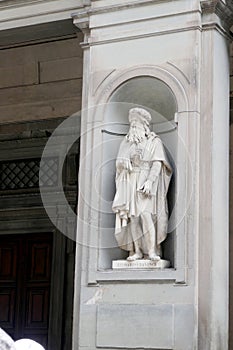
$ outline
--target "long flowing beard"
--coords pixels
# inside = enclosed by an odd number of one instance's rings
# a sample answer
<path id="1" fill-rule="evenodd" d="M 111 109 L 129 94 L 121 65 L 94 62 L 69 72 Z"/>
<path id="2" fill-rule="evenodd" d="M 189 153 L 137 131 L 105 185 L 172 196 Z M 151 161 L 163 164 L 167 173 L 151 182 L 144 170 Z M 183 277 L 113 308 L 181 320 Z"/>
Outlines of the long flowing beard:
<path id="1" fill-rule="evenodd" d="M 140 143 L 146 138 L 145 131 L 139 129 L 135 129 L 131 127 L 130 128 L 128 134 L 126 136 L 127 141 L 131 143 L 136 143 L 136 144 Z"/>

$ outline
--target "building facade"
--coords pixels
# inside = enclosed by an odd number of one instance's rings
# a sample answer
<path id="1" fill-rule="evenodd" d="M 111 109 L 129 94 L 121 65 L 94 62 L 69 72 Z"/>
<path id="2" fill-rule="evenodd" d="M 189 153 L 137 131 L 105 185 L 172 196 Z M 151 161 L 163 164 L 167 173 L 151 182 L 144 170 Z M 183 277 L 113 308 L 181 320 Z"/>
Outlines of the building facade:
<path id="1" fill-rule="evenodd" d="M 1 0 L 0 5 L 0 94 L 1 98 L 0 115 L 0 192 L 1 196 L 0 213 L 1 218 L 0 237 L 0 325 L 14 338 L 33 338 L 49 350 L 139 349 L 214 350 L 233 349 L 232 326 L 232 279 L 231 168 L 231 136 L 230 102 L 232 95 L 232 46 L 233 4 L 231 0 L 127 0 L 19 0 Z M 111 209 L 114 193 L 115 161 L 119 144 L 128 127 L 127 112 L 134 105 L 141 105 L 152 113 L 152 128 L 159 134 L 167 150 L 173 166 L 174 173 L 168 197 L 170 214 L 168 238 L 163 245 L 164 258 L 170 261 L 170 267 L 165 269 L 112 269 L 112 261 L 126 258 L 123 251 L 117 246 L 114 236 L 115 217 Z"/>

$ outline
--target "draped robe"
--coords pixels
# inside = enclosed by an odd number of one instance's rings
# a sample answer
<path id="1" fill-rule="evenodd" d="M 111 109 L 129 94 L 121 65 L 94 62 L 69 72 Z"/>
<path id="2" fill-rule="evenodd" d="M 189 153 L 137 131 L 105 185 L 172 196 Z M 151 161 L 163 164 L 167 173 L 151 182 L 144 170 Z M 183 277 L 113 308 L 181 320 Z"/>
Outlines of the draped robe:
<path id="1" fill-rule="evenodd" d="M 172 173 L 172 169 L 167 158 L 161 139 L 153 132 L 138 144 L 129 142 L 125 137 L 120 146 L 116 162 L 116 191 L 112 207 L 112 209 L 116 214 L 115 236 L 119 246 L 123 249 L 129 251 L 134 251 L 133 243 L 135 239 L 135 233 L 141 246 L 142 251 L 147 254 L 143 229 L 140 216 L 144 212 L 150 212 L 155 226 L 156 238 L 156 245 L 160 245 L 165 239 L 167 235 L 168 213 L 167 198 L 167 193 Z M 147 180 L 152 181 L 152 187 L 150 196 L 146 196 L 142 191 L 142 187 Z"/>

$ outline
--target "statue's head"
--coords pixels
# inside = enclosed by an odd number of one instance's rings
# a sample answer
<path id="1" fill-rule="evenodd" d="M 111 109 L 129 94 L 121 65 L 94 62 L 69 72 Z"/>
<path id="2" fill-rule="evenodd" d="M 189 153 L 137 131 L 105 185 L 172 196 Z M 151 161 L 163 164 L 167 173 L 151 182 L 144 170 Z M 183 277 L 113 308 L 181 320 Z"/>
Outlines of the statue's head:
<path id="1" fill-rule="evenodd" d="M 129 110 L 129 116 L 130 128 L 128 133 L 126 136 L 126 140 L 131 143 L 139 143 L 143 141 L 144 139 L 149 137 L 151 133 L 149 127 L 149 125 L 151 120 L 151 116 L 149 112 L 142 108 L 136 107 Z"/>
<path id="2" fill-rule="evenodd" d="M 142 108 L 136 107 L 129 109 L 129 122 L 131 123 L 133 121 L 139 121 L 144 124 L 145 123 L 148 127 L 151 121 L 151 114 L 146 110 Z"/>

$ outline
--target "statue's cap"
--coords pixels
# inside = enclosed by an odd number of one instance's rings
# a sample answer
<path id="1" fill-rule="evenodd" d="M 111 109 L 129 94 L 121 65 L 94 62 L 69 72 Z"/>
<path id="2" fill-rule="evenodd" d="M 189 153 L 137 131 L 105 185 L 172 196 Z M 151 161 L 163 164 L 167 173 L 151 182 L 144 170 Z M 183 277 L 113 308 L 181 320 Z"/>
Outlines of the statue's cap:
<path id="1" fill-rule="evenodd" d="M 129 120 L 130 124 L 133 120 L 139 120 L 146 123 L 148 125 L 150 124 L 152 117 L 151 119 L 151 114 L 146 110 L 142 108 L 136 107 L 129 109 Z"/>

